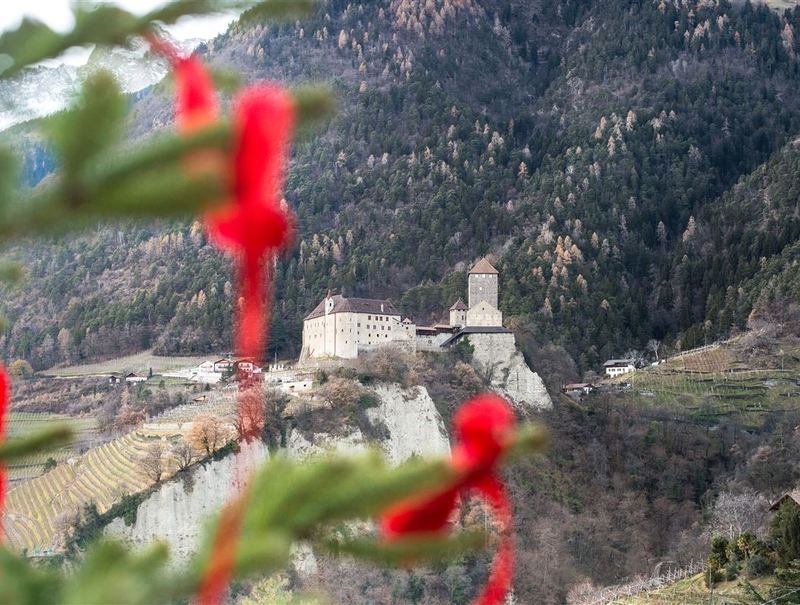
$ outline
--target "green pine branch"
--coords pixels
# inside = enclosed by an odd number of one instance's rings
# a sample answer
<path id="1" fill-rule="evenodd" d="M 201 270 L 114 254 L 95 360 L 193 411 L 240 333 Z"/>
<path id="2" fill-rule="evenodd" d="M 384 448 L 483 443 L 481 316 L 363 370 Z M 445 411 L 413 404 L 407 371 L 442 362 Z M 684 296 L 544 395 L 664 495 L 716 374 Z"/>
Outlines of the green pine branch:
<path id="1" fill-rule="evenodd" d="M 16 174 L 10 155 L 0 152 L 0 190 L 11 191 L 0 200 L 0 240 L 85 227 L 107 219 L 152 219 L 201 213 L 211 204 L 225 198 L 227 184 L 216 174 L 193 174 L 186 170 L 186 156 L 192 153 L 230 150 L 231 124 L 225 120 L 190 135 L 171 133 L 156 136 L 133 147 L 117 144 L 125 124 L 125 98 L 111 77 L 101 72 L 86 80 L 81 96 L 74 107 L 44 121 L 44 129 L 62 163 L 62 169 L 28 194 L 14 193 L 7 179 Z M 329 89 L 319 86 L 306 86 L 293 89 L 299 127 L 305 129 L 314 121 L 330 113 L 333 107 Z"/>
<path id="2" fill-rule="evenodd" d="M 265 0 L 260 2 L 241 0 L 176 0 L 139 17 L 116 6 L 108 4 L 100 4 L 86 8 L 77 3 L 74 10 L 75 24 L 70 32 L 61 35 L 39 21 L 26 18 L 17 29 L 0 35 L 0 77 L 11 77 L 28 67 L 44 60 L 56 57 L 72 47 L 89 45 L 122 46 L 127 45 L 132 37 L 156 33 L 160 24 L 172 24 L 183 16 L 212 14 L 233 10 L 247 10 L 247 18 L 296 18 L 308 13 L 313 6 L 312 0 Z"/>

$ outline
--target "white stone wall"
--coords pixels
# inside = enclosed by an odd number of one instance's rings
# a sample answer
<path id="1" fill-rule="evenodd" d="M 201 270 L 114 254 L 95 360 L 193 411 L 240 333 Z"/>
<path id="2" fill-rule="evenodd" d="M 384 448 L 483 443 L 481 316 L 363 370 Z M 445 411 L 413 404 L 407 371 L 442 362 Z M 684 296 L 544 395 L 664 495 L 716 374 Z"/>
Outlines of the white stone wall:
<path id="1" fill-rule="evenodd" d="M 325 357 L 336 357 L 350 359 L 356 358 L 360 350 L 367 350 L 374 347 L 390 344 L 403 343 L 413 351 L 415 343 L 415 324 L 401 324 L 400 316 L 346 312 L 335 313 L 304 321 L 303 336 L 303 356 L 312 358 Z"/>
<path id="2" fill-rule="evenodd" d="M 453 335 L 447 332 L 443 332 L 433 335 L 416 335 L 416 349 L 420 351 L 427 351 L 442 352 L 441 346 L 443 342 Z"/>

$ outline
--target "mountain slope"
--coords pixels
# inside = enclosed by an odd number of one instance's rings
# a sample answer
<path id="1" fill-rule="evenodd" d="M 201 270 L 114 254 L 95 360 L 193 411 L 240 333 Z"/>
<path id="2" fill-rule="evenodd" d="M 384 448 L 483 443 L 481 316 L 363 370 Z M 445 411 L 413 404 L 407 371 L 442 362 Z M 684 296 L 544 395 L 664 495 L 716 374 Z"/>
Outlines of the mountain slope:
<path id="1" fill-rule="evenodd" d="M 750 312 L 747 299 L 735 316 L 717 316 L 706 306 L 706 289 L 736 287 L 754 272 L 719 279 L 704 268 L 714 255 L 686 253 L 697 233 L 719 228 L 721 239 L 735 232 L 713 218 L 713 205 L 738 204 L 734 186 L 767 159 L 800 131 L 800 97 L 794 91 L 800 78 L 794 32 L 800 25 L 800 10 L 780 16 L 763 7 L 622 0 L 572 0 L 556 4 L 502 0 L 389 0 L 375 3 L 325 2 L 313 18 L 294 24 L 237 26 L 200 49 L 212 62 L 241 69 L 247 79 L 330 80 L 340 93 L 339 113 L 310 140 L 296 146 L 285 196 L 298 213 L 298 245 L 280 264 L 271 352 L 296 354 L 302 317 L 330 287 L 352 295 L 391 296 L 420 321 L 436 318 L 463 289 L 463 269 L 480 254 L 492 254 L 502 275 L 501 306 L 516 328 L 565 347 L 583 370 L 654 337 L 674 339 L 713 316 L 714 333 L 725 333 Z M 210 351 L 230 342 L 231 281 L 228 263 L 209 247 L 196 225 L 178 224 L 100 230 L 74 239 L 14 250 L 32 265 L 30 282 L 20 291 L 3 296 L 12 321 L 4 341 L 7 356 L 30 358 L 38 367 L 69 357 L 90 357 L 152 345 L 164 352 Z M 136 137 L 167 126 L 172 119 L 167 95 L 159 86 L 133 107 L 131 134 Z M 791 227 L 765 257 L 777 255 L 798 236 Z M 708 271 L 708 284 L 698 289 L 692 280 Z M 764 226 L 765 238 L 784 223 Z M 683 271 L 684 255 L 695 265 Z M 730 250 L 744 259 L 745 249 Z"/>

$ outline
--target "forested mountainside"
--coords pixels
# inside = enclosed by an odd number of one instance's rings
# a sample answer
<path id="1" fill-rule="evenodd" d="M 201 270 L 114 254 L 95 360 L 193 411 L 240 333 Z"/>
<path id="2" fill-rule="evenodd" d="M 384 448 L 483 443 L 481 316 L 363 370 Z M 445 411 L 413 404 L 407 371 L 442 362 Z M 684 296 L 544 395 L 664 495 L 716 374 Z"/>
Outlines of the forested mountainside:
<path id="1" fill-rule="evenodd" d="M 464 270 L 478 255 L 489 254 L 501 272 L 501 307 L 516 330 L 565 348 L 583 370 L 654 337 L 691 345 L 743 325 L 760 295 L 765 313 L 782 297 L 797 298 L 800 216 L 796 194 L 798 152 L 792 140 L 800 133 L 799 9 L 781 15 L 760 5 L 702 1 L 602 0 L 535 1 L 515 0 L 392 0 L 353 2 L 328 0 L 308 20 L 280 25 L 240 24 L 200 49 L 213 63 L 236 66 L 249 79 L 328 80 L 341 95 L 336 117 L 296 146 L 285 195 L 298 214 L 299 232 L 295 249 L 279 262 L 271 353 L 288 356 L 298 352 L 302 318 L 330 288 L 351 295 L 390 297 L 419 322 L 438 317 L 464 289 Z M 28 264 L 31 276 L 18 290 L 2 292 L 2 306 L 9 319 L 3 341 L 4 356 L 27 358 L 37 367 L 153 346 L 162 353 L 219 350 L 230 342 L 231 277 L 229 263 L 210 247 L 198 224 L 179 223 L 99 229 L 81 236 L 16 247 L 10 252 Z M 131 133 L 134 138 L 170 126 L 169 87 L 159 85 L 133 103 Z M 47 152 L 16 130 L 28 154 L 27 174 L 34 182 L 48 165 Z"/>

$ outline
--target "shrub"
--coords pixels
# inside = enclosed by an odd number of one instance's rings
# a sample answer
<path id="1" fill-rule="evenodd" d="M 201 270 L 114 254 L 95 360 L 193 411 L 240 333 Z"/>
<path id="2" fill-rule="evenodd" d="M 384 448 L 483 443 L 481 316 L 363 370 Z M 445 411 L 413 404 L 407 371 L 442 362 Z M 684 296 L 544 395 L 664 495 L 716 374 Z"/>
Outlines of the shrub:
<path id="1" fill-rule="evenodd" d="M 474 346 L 470 343 L 468 338 L 462 338 L 458 343 L 451 348 L 452 355 L 459 361 L 469 363 L 472 359 L 474 352 Z"/>
<path id="2" fill-rule="evenodd" d="M 730 581 L 734 580 L 738 577 L 739 571 L 739 564 L 733 561 L 728 563 L 725 567 L 725 580 Z"/>
<path id="3" fill-rule="evenodd" d="M 363 393 L 360 397 L 358 401 L 358 407 L 362 409 L 368 409 L 378 407 L 380 403 L 379 399 L 372 393 Z"/>
<path id="4" fill-rule="evenodd" d="M 708 562 L 710 567 L 715 570 L 722 569 L 728 562 L 728 549 L 729 543 L 728 539 L 723 536 L 716 536 L 712 539 L 711 550 Z"/>
<path id="5" fill-rule="evenodd" d="M 704 582 L 706 587 L 710 588 L 724 580 L 724 575 L 718 570 L 709 568 L 704 574 Z"/>
<path id="6" fill-rule="evenodd" d="M 769 573 L 772 569 L 771 561 L 765 556 L 761 554 L 756 554 L 748 560 L 746 568 L 748 576 L 752 578 L 761 576 Z"/>

